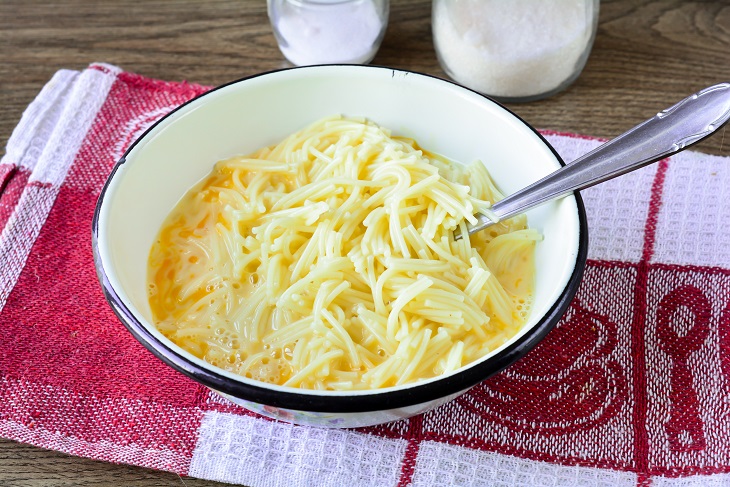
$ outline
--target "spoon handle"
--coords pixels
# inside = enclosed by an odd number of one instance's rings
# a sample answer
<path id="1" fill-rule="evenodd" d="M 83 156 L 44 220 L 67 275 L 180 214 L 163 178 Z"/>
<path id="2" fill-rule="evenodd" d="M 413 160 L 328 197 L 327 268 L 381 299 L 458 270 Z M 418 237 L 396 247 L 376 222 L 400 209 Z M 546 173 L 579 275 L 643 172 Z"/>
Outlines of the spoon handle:
<path id="1" fill-rule="evenodd" d="M 567 195 L 574 191 L 584 189 L 634 170 L 678 152 L 709 136 L 730 119 L 730 83 L 722 83 L 701 90 L 626 132 L 534 183 L 494 204 L 492 210 L 499 220 L 510 218 L 544 202 Z M 493 224 L 492 220 L 483 215 L 475 215 L 480 223 L 468 227 L 468 233 L 472 234 Z"/>

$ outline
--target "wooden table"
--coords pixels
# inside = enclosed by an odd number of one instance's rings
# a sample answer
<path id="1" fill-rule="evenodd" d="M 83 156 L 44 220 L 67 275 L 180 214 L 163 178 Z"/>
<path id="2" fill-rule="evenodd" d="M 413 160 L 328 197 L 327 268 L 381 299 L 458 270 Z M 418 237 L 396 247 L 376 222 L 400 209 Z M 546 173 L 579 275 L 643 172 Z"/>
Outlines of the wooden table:
<path id="1" fill-rule="evenodd" d="M 213 85 L 287 65 L 277 47 L 266 16 L 266 4 L 261 0 L 162 0 L 156 1 L 112 0 L 3 0 L 0 6 L 0 143 L 3 147 L 23 111 L 56 70 L 63 68 L 82 69 L 91 62 L 103 61 L 149 77 Z M 730 1 L 630 0 L 606 0 L 601 3 L 600 25 L 592 54 L 582 75 L 569 90 L 545 101 L 509 106 L 534 126 L 610 138 L 702 87 L 730 79 Z M 114 465 L 74 457 L 0 439 L 0 486 L 85 486 L 108 485 L 141 486 L 184 485 L 188 487 L 224 485 L 136 467 Z M 430 28 L 430 2 L 426 0 L 392 0 L 389 27 L 381 48 L 373 63 L 445 76 L 435 59 Z M 730 154 L 730 131 L 725 131 L 700 144 L 695 150 L 724 155 Z"/>

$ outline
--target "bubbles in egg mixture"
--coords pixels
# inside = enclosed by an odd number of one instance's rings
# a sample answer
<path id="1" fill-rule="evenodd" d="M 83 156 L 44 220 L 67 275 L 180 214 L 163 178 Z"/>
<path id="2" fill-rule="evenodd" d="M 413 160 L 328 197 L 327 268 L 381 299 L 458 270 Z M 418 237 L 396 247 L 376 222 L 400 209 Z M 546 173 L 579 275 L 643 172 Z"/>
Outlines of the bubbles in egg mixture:
<path id="1" fill-rule="evenodd" d="M 532 294 L 521 297 L 514 297 L 513 301 L 515 305 L 515 309 L 516 317 L 522 325 L 525 321 L 526 322 L 533 304 L 533 298 Z"/>
<path id="2" fill-rule="evenodd" d="M 291 366 L 284 360 L 271 357 L 263 357 L 261 360 L 255 363 L 249 368 L 250 378 L 261 381 L 272 383 L 280 383 L 286 380 L 291 374 Z M 245 376 L 249 377 L 248 372 Z"/>

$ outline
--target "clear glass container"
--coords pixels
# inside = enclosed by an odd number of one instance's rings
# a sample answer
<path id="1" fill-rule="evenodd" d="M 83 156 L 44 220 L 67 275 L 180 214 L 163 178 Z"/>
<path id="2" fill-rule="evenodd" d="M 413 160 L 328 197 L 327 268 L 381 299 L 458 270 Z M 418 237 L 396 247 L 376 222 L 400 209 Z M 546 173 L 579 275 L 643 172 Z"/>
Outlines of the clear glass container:
<path id="1" fill-rule="evenodd" d="M 379 48 L 387 26 L 389 11 L 389 0 L 268 0 L 268 12 L 274 34 L 283 55 L 294 65 L 332 64 L 337 63 L 366 64 L 372 60 Z"/>
<path id="2" fill-rule="evenodd" d="M 532 101 L 550 96 L 565 89 L 577 79 L 584 67 L 591 50 L 597 27 L 600 0 L 432 0 L 432 27 L 435 50 L 441 67 L 456 82 L 501 101 L 512 102 Z"/>

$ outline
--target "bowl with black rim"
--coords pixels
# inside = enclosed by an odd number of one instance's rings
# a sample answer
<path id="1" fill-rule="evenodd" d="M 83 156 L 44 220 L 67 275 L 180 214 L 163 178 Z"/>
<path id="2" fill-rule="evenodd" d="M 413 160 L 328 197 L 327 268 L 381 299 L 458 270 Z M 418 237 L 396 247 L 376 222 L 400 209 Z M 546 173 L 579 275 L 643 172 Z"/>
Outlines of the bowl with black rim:
<path id="1" fill-rule="evenodd" d="M 507 367 L 529 352 L 555 326 L 567 309 L 580 283 L 586 262 L 587 228 L 585 211 L 578 193 L 543 205 L 527 212 L 528 225 L 544 235 L 535 250 L 536 273 L 532 306 L 527 322 L 514 337 L 482 358 L 448 374 L 403 385 L 371 390 L 343 391 L 320 391 L 280 386 L 253 380 L 211 365 L 170 341 L 153 324 L 147 291 L 147 266 L 150 249 L 166 216 L 186 192 L 212 170 L 214 162 L 238 154 L 246 154 L 278 142 L 315 121 L 337 114 L 367 118 L 399 135 L 415 139 L 424 148 L 459 162 L 483 161 L 500 190 L 507 195 L 539 179 L 564 164 L 559 155 L 535 129 L 499 103 L 454 83 L 423 74 L 377 66 L 327 65 L 286 69 L 260 74 L 222 85 L 176 108 L 141 134 L 116 164 L 98 200 L 93 222 L 93 248 L 98 277 L 110 306 L 132 335 L 163 362 L 235 403 L 266 416 L 299 424 L 327 427 L 358 427 L 383 423 L 423 413 L 454 398 Z"/>

